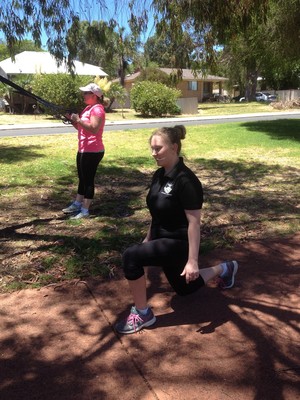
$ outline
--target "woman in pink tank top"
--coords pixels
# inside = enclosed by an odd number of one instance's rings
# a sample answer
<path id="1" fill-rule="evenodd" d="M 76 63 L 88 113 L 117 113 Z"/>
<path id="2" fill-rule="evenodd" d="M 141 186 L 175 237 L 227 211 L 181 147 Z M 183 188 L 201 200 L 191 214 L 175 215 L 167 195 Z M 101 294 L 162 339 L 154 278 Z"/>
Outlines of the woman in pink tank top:
<path id="1" fill-rule="evenodd" d="M 80 88 L 83 94 L 86 107 L 80 114 L 73 114 L 69 116 L 73 126 L 78 132 L 78 149 L 76 161 L 79 180 L 77 194 L 75 200 L 66 208 L 62 210 L 65 214 L 70 215 L 72 219 L 89 218 L 89 209 L 93 199 L 95 190 L 94 181 L 98 165 L 104 156 L 103 133 L 105 122 L 105 111 L 103 103 L 103 94 L 100 88 L 93 82 L 88 85 Z"/>

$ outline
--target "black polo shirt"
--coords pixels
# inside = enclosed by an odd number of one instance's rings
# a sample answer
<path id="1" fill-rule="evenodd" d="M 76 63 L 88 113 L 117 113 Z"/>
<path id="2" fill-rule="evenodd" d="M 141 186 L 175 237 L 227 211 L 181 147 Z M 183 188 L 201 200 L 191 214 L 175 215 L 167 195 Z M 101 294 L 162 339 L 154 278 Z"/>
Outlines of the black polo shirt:
<path id="1" fill-rule="evenodd" d="M 187 234 L 188 222 L 184 210 L 194 210 L 202 208 L 203 198 L 203 192 L 201 183 L 197 177 L 184 163 L 182 158 L 180 157 L 179 161 L 173 169 L 166 175 L 164 168 L 160 168 L 154 173 L 151 185 L 146 199 L 148 207 L 152 217 L 151 239 L 162 238 L 175 238 L 187 240 L 188 238 Z"/>

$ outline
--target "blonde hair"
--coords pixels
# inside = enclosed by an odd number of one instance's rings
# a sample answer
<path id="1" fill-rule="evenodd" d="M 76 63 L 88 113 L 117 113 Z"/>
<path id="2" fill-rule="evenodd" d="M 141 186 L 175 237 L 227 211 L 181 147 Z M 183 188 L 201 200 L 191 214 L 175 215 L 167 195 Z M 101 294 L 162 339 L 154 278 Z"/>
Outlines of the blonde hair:
<path id="1" fill-rule="evenodd" d="M 105 107 L 103 108 L 107 108 L 110 104 L 110 99 L 106 97 L 102 96 L 101 102 L 100 103 Z"/>
<path id="2" fill-rule="evenodd" d="M 149 142 L 151 143 L 152 138 L 157 135 L 159 136 L 166 137 L 168 141 L 172 144 L 177 144 L 178 148 L 177 153 L 180 154 L 181 148 L 182 147 L 181 140 L 185 139 L 186 134 L 186 130 L 185 126 L 181 125 L 176 125 L 178 126 L 170 127 L 163 127 L 158 129 L 154 131 L 150 137 Z"/>

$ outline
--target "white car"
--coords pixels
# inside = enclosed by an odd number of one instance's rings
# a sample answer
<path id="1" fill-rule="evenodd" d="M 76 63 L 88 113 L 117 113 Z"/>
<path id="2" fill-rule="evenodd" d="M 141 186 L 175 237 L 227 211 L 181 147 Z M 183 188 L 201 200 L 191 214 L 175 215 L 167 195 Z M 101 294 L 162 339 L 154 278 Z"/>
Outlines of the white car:
<path id="1" fill-rule="evenodd" d="M 271 93 L 256 92 L 255 96 L 256 100 L 256 101 L 261 102 L 267 102 L 276 101 L 276 96 L 274 95 L 269 94 Z M 246 98 L 245 97 L 241 97 L 239 100 L 239 102 L 245 102 L 246 100 Z"/>
<path id="2" fill-rule="evenodd" d="M 256 91 L 255 98 L 256 96 L 256 101 L 268 101 L 268 95 L 270 95 L 269 93 L 257 92 Z"/>

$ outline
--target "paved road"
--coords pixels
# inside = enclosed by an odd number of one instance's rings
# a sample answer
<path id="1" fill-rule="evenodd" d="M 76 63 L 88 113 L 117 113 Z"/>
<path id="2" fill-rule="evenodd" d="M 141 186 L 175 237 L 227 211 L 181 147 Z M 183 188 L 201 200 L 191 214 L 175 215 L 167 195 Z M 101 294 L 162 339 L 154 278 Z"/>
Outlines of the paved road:
<path id="1" fill-rule="evenodd" d="M 148 128 L 152 129 L 161 126 L 173 126 L 176 124 L 193 125 L 216 124 L 232 122 L 240 122 L 261 121 L 283 119 L 300 119 L 300 112 L 278 112 L 222 116 L 196 117 L 192 117 L 160 119 L 142 120 L 114 121 L 107 121 L 105 131 L 109 131 L 135 129 L 144 129 Z M 7 125 L 0 125 L 0 137 L 30 136 L 74 133 L 76 131 L 69 125 L 49 123 L 47 124 Z"/>

